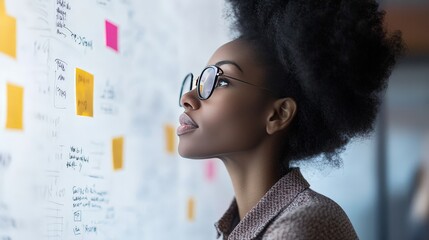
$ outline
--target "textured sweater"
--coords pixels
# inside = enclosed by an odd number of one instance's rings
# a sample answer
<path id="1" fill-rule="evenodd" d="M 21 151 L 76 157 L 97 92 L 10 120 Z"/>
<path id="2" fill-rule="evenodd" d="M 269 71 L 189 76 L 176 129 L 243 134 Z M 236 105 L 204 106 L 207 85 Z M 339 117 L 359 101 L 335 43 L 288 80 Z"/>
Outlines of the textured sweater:
<path id="1" fill-rule="evenodd" d="M 328 239 L 332 240 L 339 239 L 343 240 L 354 239 L 358 239 L 355 231 L 350 221 L 345 213 L 339 205 L 332 200 L 310 189 L 310 186 L 303 176 L 298 168 L 293 168 L 278 181 L 244 217 L 240 222 L 239 217 L 237 204 L 235 198 L 232 202 L 229 208 L 222 217 L 215 225 L 219 237 L 223 236 L 223 240 L 278 239 Z"/>

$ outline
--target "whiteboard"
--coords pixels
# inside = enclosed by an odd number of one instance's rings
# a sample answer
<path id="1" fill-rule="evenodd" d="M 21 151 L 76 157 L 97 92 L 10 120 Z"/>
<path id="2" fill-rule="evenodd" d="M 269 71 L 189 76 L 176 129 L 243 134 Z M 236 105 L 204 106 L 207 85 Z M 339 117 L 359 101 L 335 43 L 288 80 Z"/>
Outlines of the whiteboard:
<path id="1" fill-rule="evenodd" d="M 223 17 L 224 3 L 220 1 L 160 0 L 0 0 L 0 240 L 47 239 L 51 240 L 72 239 L 215 239 L 216 233 L 213 225 L 226 209 L 233 196 L 229 180 L 222 164 L 214 159 L 199 161 L 180 158 L 176 149 L 178 139 L 174 133 L 182 110 L 178 106 L 178 94 L 182 77 L 190 71 L 196 73 L 204 67 L 211 53 L 221 44 L 228 41 L 229 32 Z"/>

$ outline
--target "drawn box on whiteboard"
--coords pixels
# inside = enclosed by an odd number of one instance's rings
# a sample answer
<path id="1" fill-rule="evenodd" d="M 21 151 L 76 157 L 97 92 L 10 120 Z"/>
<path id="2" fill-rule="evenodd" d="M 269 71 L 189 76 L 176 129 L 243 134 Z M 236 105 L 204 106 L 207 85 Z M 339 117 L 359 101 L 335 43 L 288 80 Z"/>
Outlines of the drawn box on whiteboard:
<path id="1" fill-rule="evenodd" d="M 82 213 L 80 209 L 79 211 L 75 211 L 74 214 L 74 221 L 77 222 L 81 222 L 82 218 L 81 217 Z"/>
<path id="2" fill-rule="evenodd" d="M 90 73 L 76 67 L 76 114 L 82 116 L 93 117 L 93 108 L 94 88 L 94 76 Z"/>

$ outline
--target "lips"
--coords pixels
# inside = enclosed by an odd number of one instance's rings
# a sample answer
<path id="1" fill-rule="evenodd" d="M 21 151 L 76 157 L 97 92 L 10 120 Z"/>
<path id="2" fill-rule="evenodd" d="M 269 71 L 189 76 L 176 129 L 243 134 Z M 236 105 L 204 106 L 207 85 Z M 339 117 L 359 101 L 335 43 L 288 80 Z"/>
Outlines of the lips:
<path id="1" fill-rule="evenodd" d="M 198 125 L 185 113 L 184 113 L 180 115 L 179 120 L 180 125 L 177 129 L 177 135 L 179 136 L 193 131 L 198 128 Z"/>

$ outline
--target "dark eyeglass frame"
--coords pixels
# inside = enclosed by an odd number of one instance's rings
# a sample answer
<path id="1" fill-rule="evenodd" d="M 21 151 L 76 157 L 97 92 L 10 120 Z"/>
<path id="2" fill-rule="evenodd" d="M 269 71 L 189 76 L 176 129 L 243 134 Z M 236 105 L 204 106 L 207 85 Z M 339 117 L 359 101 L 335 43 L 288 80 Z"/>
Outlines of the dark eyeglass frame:
<path id="1" fill-rule="evenodd" d="M 261 87 L 259 86 L 245 81 L 228 75 L 225 75 L 223 70 L 219 67 L 215 65 L 210 65 L 203 69 L 199 76 L 196 80 L 195 87 L 197 88 L 198 98 L 201 100 L 207 100 L 212 95 L 214 90 L 218 84 L 218 80 L 220 76 L 224 77 L 244 83 L 262 90 L 267 91 L 272 94 L 272 91 L 266 88 Z M 207 97 L 203 97 L 201 94 L 200 85 L 200 80 L 204 73 L 207 69 L 211 69 L 215 70 L 215 78 L 213 82 L 213 86 L 211 87 L 209 95 Z M 189 91 L 193 90 L 193 75 L 192 73 L 188 73 L 183 80 L 179 97 L 179 106 L 182 107 L 181 100 L 183 96 L 183 91 L 186 86 L 185 85 L 186 82 L 189 76 L 191 79 L 189 87 Z"/>

